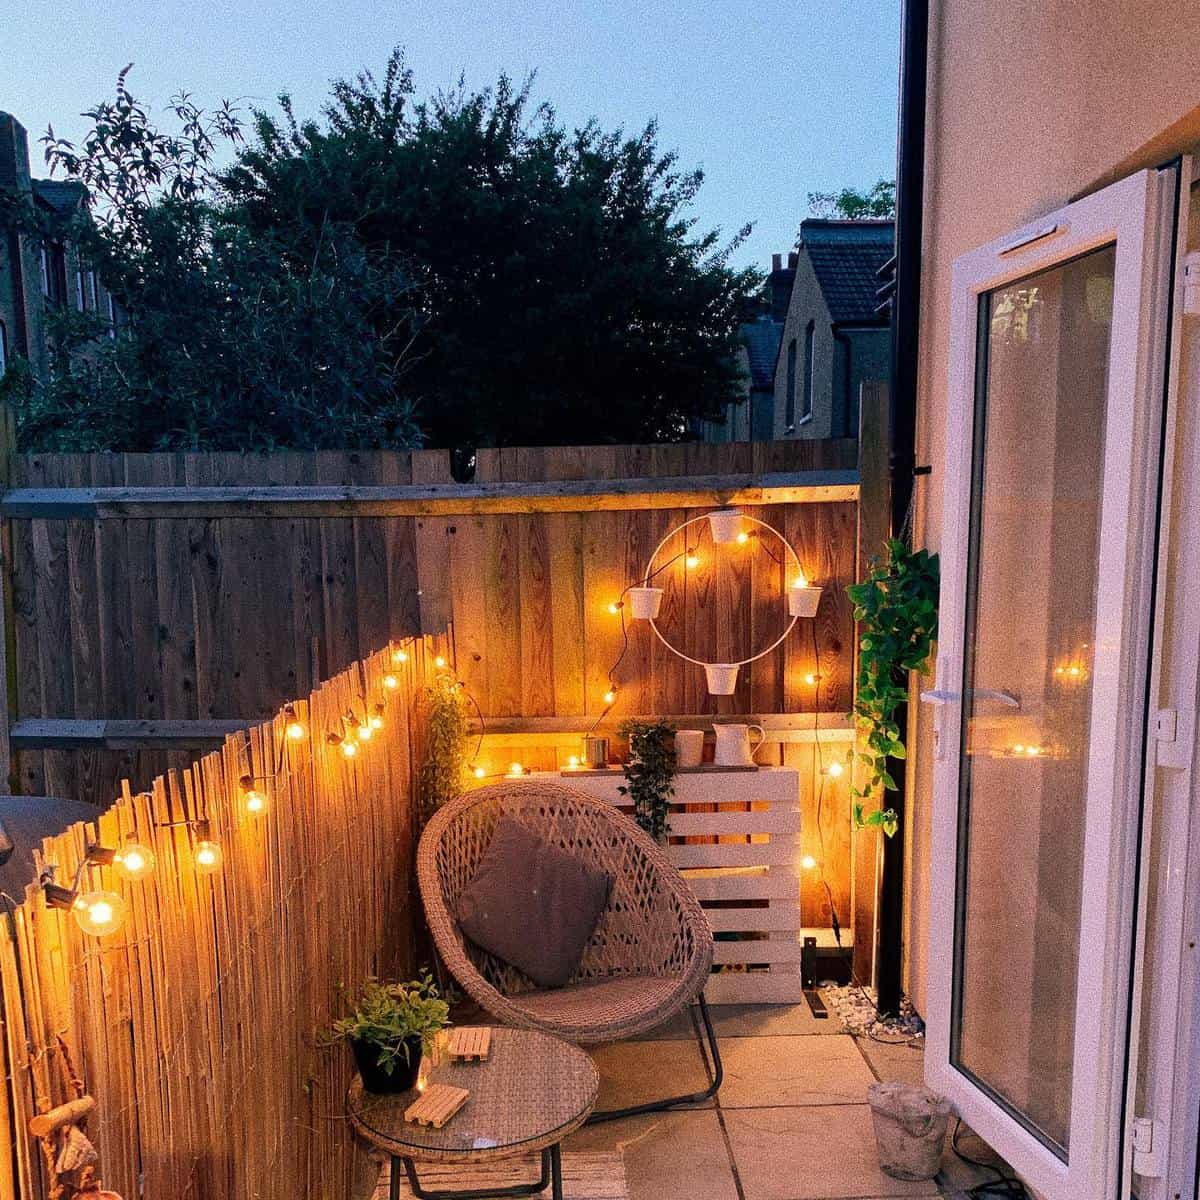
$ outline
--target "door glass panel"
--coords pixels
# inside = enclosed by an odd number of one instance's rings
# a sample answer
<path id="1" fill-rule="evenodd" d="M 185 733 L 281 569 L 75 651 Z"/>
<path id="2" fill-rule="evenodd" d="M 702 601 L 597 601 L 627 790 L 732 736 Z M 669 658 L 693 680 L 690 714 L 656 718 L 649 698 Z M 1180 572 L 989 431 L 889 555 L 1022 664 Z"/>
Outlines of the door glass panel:
<path id="1" fill-rule="evenodd" d="M 952 1061 L 1065 1160 L 1068 1148 L 1088 753 L 1092 727 L 1091 696 L 1107 377 L 1116 248 L 1108 246 L 980 297 L 974 464 L 965 638 Z"/>

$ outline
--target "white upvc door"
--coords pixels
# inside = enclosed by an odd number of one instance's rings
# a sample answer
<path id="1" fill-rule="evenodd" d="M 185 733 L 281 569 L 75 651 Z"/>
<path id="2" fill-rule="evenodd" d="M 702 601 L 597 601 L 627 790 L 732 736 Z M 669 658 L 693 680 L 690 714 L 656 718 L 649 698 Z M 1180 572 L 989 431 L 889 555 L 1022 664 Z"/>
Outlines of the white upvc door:
<path id="1" fill-rule="evenodd" d="M 953 282 L 938 667 L 926 1078 L 1045 1200 L 1115 1200 L 1121 1189 L 1138 884 L 1166 360 L 1177 172 L 1142 171 L 959 259 Z"/>

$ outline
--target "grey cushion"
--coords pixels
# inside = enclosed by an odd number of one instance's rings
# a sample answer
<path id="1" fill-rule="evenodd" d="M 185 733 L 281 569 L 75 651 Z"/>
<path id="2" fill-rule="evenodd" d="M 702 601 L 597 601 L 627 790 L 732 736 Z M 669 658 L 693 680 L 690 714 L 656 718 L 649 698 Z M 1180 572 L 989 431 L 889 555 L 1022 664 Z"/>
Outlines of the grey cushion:
<path id="1" fill-rule="evenodd" d="M 607 903 L 612 881 L 609 874 L 547 843 L 506 815 L 500 819 L 475 875 L 459 899 L 457 915 L 461 929 L 475 945 L 523 972 L 540 987 L 560 987 L 568 983 L 578 968 L 585 947 Z"/>

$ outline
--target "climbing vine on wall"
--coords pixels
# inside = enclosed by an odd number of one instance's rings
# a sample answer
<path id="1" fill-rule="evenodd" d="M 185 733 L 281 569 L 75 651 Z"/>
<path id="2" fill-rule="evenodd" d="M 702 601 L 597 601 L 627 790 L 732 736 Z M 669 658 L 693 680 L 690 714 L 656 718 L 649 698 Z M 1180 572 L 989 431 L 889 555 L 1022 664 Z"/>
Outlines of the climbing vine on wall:
<path id="1" fill-rule="evenodd" d="M 898 831 L 898 814 L 884 803 L 887 791 L 898 790 L 888 762 L 907 758 L 896 711 L 908 700 L 910 671 L 925 672 L 937 635 L 939 572 L 938 556 L 909 548 L 901 539 L 888 540 L 886 558 L 873 560 L 865 580 L 847 588 L 860 629 L 855 708 L 856 724 L 863 733 L 865 748 L 858 757 L 867 770 L 865 782 L 855 789 L 854 820 L 858 827 L 879 827 L 890 837 Z M 867 814 L 863 803 L 879 795 L 879 808 Z"/>

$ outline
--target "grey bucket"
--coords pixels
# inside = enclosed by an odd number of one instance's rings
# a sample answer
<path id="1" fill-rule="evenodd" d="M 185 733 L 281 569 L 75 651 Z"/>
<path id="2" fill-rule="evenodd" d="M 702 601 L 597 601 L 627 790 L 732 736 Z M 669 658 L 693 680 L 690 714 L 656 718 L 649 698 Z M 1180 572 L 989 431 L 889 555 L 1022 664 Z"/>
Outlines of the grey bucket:
<path id="1" fill-rule="evenodd" d="M 881 1169 L 890 1176 L 904 1180 L 926 1180 L 934 1177 L 940 1167 L 945 1138 L 952 1109 L 949 1101 L 922 1086 L 898 1083 L 876 1083 L 868 1091 Z"/>

